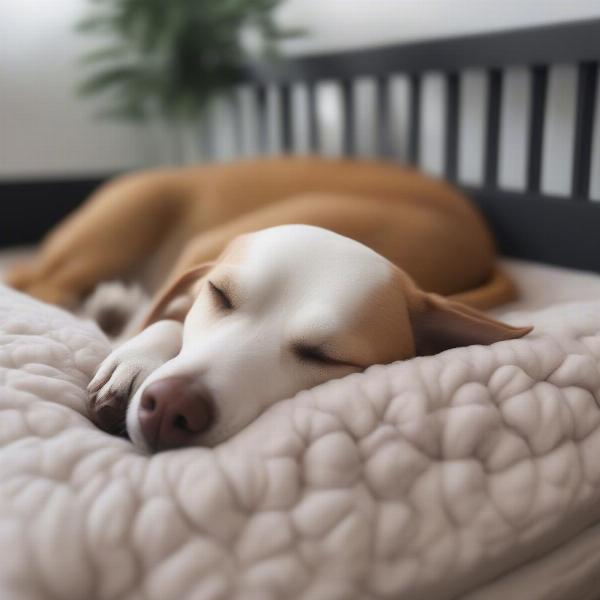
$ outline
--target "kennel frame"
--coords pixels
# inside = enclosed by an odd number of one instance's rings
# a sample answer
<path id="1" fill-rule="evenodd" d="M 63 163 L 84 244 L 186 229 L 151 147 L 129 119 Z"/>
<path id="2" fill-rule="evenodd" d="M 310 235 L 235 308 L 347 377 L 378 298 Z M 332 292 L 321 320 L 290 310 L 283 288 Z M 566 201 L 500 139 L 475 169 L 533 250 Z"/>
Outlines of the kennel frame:
<path id="1" fill-rule="evenodd" d="M 575 268 L 600 271 L 600 203 L 589 199 L 593 136 L 600 53 L 600 18 L 588 21 L 513 30 L 305 56 L 275 62 L 249 65 L 244 77 L 244 85 L 250 86 L 256 100 L 260 147 L 267 152 L 267 92 L 274 86 L 279 90 L 281 146 L 285 152 L 293 149 L 292 85 L 305 83 L 308 91 L 308 136 L 310 148 L 317 151 L 319 132 L 316 102 L 316 86 L 321 81 L 338 81 L 341 85 L 344 120 L 343 135 L 343 155 L 355 155 L 353 80 L 360 77 L 375 77 L 376 89 L 378 156 L 394 161 L 389 134 L 390 109 L 388 87 L 393 76 L 406 75 L 410 81 L 408 150 L 409 162 L 417 165 L 419 156 L 421 91 L 423 77 L 430 72 L 442 72 L 446 85 L 446 117 L 444 175 L 465 190 L 478 204 L 495 232 L 501 251 L 507 255 Z M 114 173 L 101 176 L 45 180 L 0 182 L 0 246 L 34 242 L 85 198 L 98 185 Z M 566 196 L 544 194 L 540 187 L 546 100 L 549 67 L 561 63 L 577 64 L 576 115 L 571 193 Z M 503 68 L 523 65 L 531 71 L 530 125 L 527 153 L 526 190 L 510 191 L 498 187 L 499 137 L 502 106 Z M 460 72 L 468 69 L 485 69 L 488 89 L 483 180 L 482 185 L 466 186 L 458 183 Z M 234 107 L 238 118 L 242 107 L 237 103 Z"/>
<path id="2" fill-rule="evenodd" d="M 343 109 L 343 155 L 354 156 L 355 148 L 353 81 L 363 76 L 376 80 L 377 133 L 377 156 L 393 160 L 389 134 L 390 112 L 388 86 L 393 76 L 407 76 L 409 83 L 408 161 L 417 165 L 419 156 L 421 93 L 423 77 L 430 72 L 442 73 L 446 86 L 445 113 L 444 176 L 466 191 L 478 204 L 494 230 L 503 254 L 569 267 L 600 271 L 600 202 L 590 200 L 590 181 L 600 49 L 600 19 L 562 24 L 538 27 L 304 56 L 279 62 L 249 65 L 248 73 L 263 120 L 261 128 L 266 128 L 265 105 L 266 90 L 273 86 L 279 89 L 281 145 L 284 151 L 292 151 L 293 145 L 291 86 L 305 83 L 308 94 L 308 137 L 311 150 L 317 150 L 318 128 L 315 97 L 316 85 L 321 81 L 340 83 Z M 563 62 L 577 65 L 576 107 L 571 192 L 566 197 L 541 192 L 542 155 L 549 68 Z M 525 67 L 531 72 L 530 116 L 527 156 L 526 185 L 523 191 L 505 190 L 498 186 L 500 131 L 504 69 L 516 66 Z M 460 73 L 469 69 L 484 69 L 487 80 L 487 108 L 482 185 L 464 185 L 458 182 Z"/>

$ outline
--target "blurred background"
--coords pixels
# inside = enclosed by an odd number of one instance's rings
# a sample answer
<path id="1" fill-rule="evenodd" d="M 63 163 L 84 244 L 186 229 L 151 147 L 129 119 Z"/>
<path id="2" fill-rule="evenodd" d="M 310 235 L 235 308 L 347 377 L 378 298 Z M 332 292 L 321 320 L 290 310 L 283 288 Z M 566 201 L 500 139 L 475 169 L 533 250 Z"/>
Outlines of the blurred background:
<path id="1" fill-rule="evenodd" d="M 99 0 L 0 0 L 0 203 L 10 202 L 15 183 L 78 179 L 95 180 L 128 170 L 159 164 L 193 162 L 206 159 L 209 153 L 221 161 L 256 152 L 256 133 L 253 129 L 251 97 L 239 86 L 230 91 L 238 95 L 245 112 L 241 145 L 228 102 L 216 96 L 207 102 L 205 111 L 175 121 L 151 116 L 142 121 L 98 117 L 109 104 L 105 93 L 83 97 L 76 91 L 93 71 L 93 65 L 82 62 L 82 56 L 103 47 L 99 36 L 78 31 L 75 25 L 94 11 L 119 2 Z M 599 0 L 320 0 L 288 0 L 273 4 L 272 17 L 282 28 L 302 29 L 304 34 L 278 43 L 282 55 L 314 53 L 600 17 Z M 572 155 L 572 126 L 575 108 L 575 69 L 569 65 L 557 65 L 550 76 L 542 187 L 545 192 L 560 193 L 567 190 L 570 178 L 568 157 Z M 500 152 L 499 184 L 519 188 L 524 180 L 525 127 L 528 87 L 527 73 L 517 67 L 506 74 Z M 461 154 L 459 162 L 459 180 L 476 183 L 482 171 L 480 141 L 484 117 L 484 78 L 476 72 L 462 73 L 461 116 Z M 433 174 L 441 173 L 443 79 L 433 72 L 423 81 L 420 165 Z M 334 155 L 340 152 L 340 111 L 336 86 L 322 81 L 317 92 L 321 151 Z M 354 81 L 357 103 L 357 154 L 368 156 L 374 149 L 373 83 L 366 79 Z M 392 87 L 396 156 L 401 160 L 405 151 L 406 87 L 400 77 Z M 296 152 L 305 150 L 304 124 L 300 110 L 294 122 Z M 256 55 L 258 44 L 246 31 L 243 47 L 250 57 Z M 198 9 L 208 11 L 230 0 L 196 0 Z M 600 172 L 592 173 L 592 196 L 600 199 Z M 269 151 L 278 152 L 276 125 L 269 132 Z M 277 102 L 267 96 L 268 113 L 274 125 Z M 294 101 L 301 101 L 303 89 L 293 89 Z"/>

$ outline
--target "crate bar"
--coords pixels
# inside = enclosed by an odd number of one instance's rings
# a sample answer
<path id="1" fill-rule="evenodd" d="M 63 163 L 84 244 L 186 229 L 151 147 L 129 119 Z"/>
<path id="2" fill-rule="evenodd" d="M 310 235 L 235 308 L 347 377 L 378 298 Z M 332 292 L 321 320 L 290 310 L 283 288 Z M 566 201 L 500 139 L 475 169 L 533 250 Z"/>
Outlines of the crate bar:
<path id="1" fill-rule="evenodd" d="M 234 135 L 236 147 L 235 152 L 236 156 L 239 157 L 244 155 L 246 151 L 244 141 L 244 125 L 242 99 L 242 90 L 239 88 L 234 88 L 231 94 L 228 95 L 229 108 L 234 124 Z"/>
<path id="2" fill-rule="evenodd" d="M 531 68 L 531 82 L 530 113 L 529 117 L 530 123 L 529 145 L 528 150 L 527 191 L 537 193 L 540 191 L 542 156 L 543 150 L 543 137 L 546 107 L 548 68 L 542 64 Z"/>
<path id="3" fill-rule="evenodd" d="M 310 151 L 317 152 L 319 148 L 318 109 L 317 108 L 317 82 L 306 82 L 307 100 L 308 124 L 308 144 Z"/>
<path id="4" fill-rule="evenodd" d="M 457 176 L 458 152 L 459 111 L 459 76 L 457 72 L 446 75 L 446 125 L 445 148 L 445 173 L 447 178 L 451 180 L 456 180 Z"/>
<path id="5" fill-rule="evenodd" d="M 290 153 L 293 148 L 292 113 L 291 100 L 291 89 L 290 85 L 285 84 L 280 86 L 279 91 L 281 130 L 281 142 L 283 152 Z"/>
<path id="6" fill-rule="evenodd" d="M 255 87 L 256 118 L 257 125 L 258 147 L 259 153 L 264 154 L 268 152 L 267 109 L 267 90 L 265 86 L 260 85 Z"/>
<path id="7" fill-rule="evenodd" d="M 353 156 L 355 152 L 355 126 L 354 117 L 355 113 L 354 106 L 354 89 L 352 80 L 345 79 L 340 82 L 342 95 L 343 111 L 343 154 L 347 156 Z"/>
<path id="8" fill-rule="evenodd" d="M 487 187 L 496 187 L 497 183 L 499 151 L 499 136 L 501 111 L 502 91 L 502 71 L 498 69 L 493 69 L 488 72 L 488 96 L 487 100 L 488 104 L 486 128 L 486 146 L 484 176 L 484 182 Z"/>
<path id="9" fill-rule="evenodd" d="M 420 147 L 420 130 L 421 108 L 421 78 L 415 74 L 409 77 L 409 129 L 408 152 L 408 159 L 411 164 L 418 165 L 419 161 Z"/>
<path id="10" fill-rule="evenodd" d="M 577 97 L 576 103 L 575 135 L 572 180 L 572 196 L 578 200 L 589 200 L 591 162 L 597 83 L 597 63 L 593 62 L 580 63 L 578 70 Z"/>
<path id="11" fill-rule="evenodd" d="M 539 26 L 511 31 L 454 37 L 410 43 L 300 57 L 287 60 L 248 64 L 245 76 L 253 81 L 284 82 L 332 79 L 353 79 L 364 76 L 373 77 L 398 73 L 412 74 L 430 71 L 453 72 L 468 69 L 499 69 L 515 65 L 532 66 L 542 64 L 575 63 L 598 60 L 598 42 L 600 27 L 600 18 L 563 24 Z"/>
<path id="12" fill-rule="evenodd" d="M 390 86 L 390 82 L 389 78 L 384 76 L 376 78 L 376 89 L 377 145 L 378 143 L 377 151 L 379 156 L 384 157 L 391 157 L 393 153 L 392 148 L 390 130 L 390 104 L 389 100 Z"/>

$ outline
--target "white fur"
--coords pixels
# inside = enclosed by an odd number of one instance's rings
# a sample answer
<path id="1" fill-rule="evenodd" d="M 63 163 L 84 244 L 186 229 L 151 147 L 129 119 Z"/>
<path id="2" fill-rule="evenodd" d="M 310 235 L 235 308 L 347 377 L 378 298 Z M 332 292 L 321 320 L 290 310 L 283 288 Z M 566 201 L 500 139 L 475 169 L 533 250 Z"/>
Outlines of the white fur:
<path id="1" fill-rule="evenodd" d="M 164 320 L 153 324 L 112 352 L 102 363 L 87 389 L 93 390 L 100 402 L 108 395 L 134 393 L 150 374 L 179 353 L 182 341 L 182 323 L 170 320 Z"/>
<path id="2" fill-rule="evenodd" d="M 214 426 L 196 441 L 201 444 L 214 445 L 236 433 L 257 417 L 266 407 L 299 391 L 360 369 L 345 365 L 323 365 L 301 360 L 293 350 L 296 341 L 309 345 L 332 344 L 340 333 L 346 331 L 352 321 L 370 299 L 375 289 L 389 281 L 392 275 L 389 263 L 364 245 L 326 230 L 309 226 L 291 225 L 269 229 L 247 236 L 241 264 L 223 264 L 221 268 L 234 281 L 236 304 L 234 311 L 218 313 L 213 306 L 215 301 L 207 284 L 202 287 L 184 323 L 181 351 L 150 374 L 131 399 L 127 415 L 127 429 L 136 446 L 146 447 L 137 418 L 142 392 L 151 382 L 174 375 L 198 378 L 211 393 L 215 401 L 218 417 Z M 222 276 L 216 269 L 215 278 Z"/>
<path id="3" fill-rule="evenodd" d="M 113 341 L 113 347 L 118 345 L 130 337 L 141 323 L 143 319 L 150 300 L 148 294 L 137 284 L 128 285 L 120 281 L 111 281 L 100 283 L 85 301 L 78 311 L 79 316 L 96 321 L 103 310 L 113 309 L 122 314 L 125 326 L 119 335 Z"/>

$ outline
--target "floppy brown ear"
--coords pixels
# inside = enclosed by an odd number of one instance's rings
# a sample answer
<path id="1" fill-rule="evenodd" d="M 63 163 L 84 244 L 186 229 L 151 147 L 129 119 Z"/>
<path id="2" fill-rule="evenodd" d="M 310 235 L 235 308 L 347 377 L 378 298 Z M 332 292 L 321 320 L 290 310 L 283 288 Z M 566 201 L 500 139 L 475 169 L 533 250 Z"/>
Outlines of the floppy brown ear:
<path id="1" fill-rule="evenodd" d="M 160 292 L 150 308 L 148 313 L 141 325 L 142 330 L 158 320 L 169 319 L 183 321 L 195 299 L 195 294 L 193 290 L 193 285 L 201 279 L 216 263 L 204 263 L 188 271 L 183 274 Z"/>
<path id="2" fill-rule="evenodd" d="M 492 318 L 477 310 L 457 302 L 449 300 L 441 296 L 418 291 L 409 309 L 410 317 L 415 343 L 416 355 L 431 355 L 451 348 L 479 344 L 487 345 L 500 341 L 518 338 L 522 337 L 532 331 L 533 327 L 514 327 Z"/>

